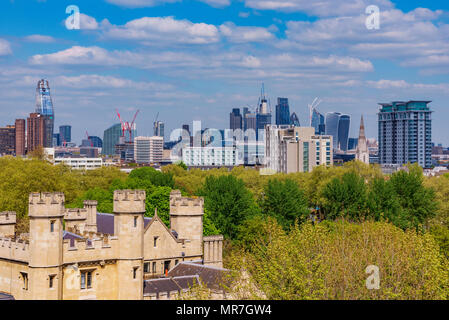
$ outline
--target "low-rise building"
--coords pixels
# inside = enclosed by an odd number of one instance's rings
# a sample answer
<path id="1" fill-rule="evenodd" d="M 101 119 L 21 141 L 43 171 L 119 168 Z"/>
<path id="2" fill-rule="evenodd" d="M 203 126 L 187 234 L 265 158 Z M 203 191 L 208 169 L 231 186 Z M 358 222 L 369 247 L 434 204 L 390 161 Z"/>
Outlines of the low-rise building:
<path id="1" fill-rule="evenodd" d="M 54 164 L 57 165 L 62 163 L 72 168 L 72 169 L 89 170 L 101 168 L 103 166 L 103 162 L 102 158 L 84 158 L 78 157 L 80 158 L 58 158 L 54 159 Z"/>
<path id="2" fill-rule="evenodd" d="M 236 147 L 186 147 L 182 149 L 182 161 L 189 167 L 214 167 L 233 166 L 237 166 L 237 152 Z"/>

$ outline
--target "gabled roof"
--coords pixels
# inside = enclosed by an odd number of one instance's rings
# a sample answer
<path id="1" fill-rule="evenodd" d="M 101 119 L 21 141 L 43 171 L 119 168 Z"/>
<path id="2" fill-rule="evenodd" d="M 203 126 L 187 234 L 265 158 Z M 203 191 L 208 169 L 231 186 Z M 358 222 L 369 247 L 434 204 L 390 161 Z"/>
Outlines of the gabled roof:
<path id="1" fill-rule="evenodd" d="M 185 276 L 169 278 L 163 278 L 148 280 L 144 280 L 144 295 L 164 293 L 176 291 L 186 290 L 191 288 L 195 283 L 199 283 L 199 278 L 196 274 L 191 276 Z"/>
<path id="2" fill-rule="evenodd" d="M 225 280 L 225 276 L 228 270 L 226 269 L 210 266 L 189 262 L 181 262 L 170 270 L 168 273 L 168 277 L 173 277 L 190 276 L 197 275 L 201 280 L 208 288 L 215 289 L 222 289 L 221 285 Z"/>
<path id="3" fill-rule="evenodd" d="M 100 233 L 112 235 L 114 234 L 114 214 L 105 213 L 101 213 L 97 212 L 97 231 Z M 148 226 L 152 219 L 153 218 L 144 217 L 144 230 Z"/>

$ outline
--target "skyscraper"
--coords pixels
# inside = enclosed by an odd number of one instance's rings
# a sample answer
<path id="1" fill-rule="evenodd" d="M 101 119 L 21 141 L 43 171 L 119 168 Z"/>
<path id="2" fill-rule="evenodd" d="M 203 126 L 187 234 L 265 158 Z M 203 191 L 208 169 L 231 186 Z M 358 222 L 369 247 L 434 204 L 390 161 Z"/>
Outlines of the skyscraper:
<path id="1" fill-rule="evenodd" d="M 233 130 L 239 129 L 243 129 L 243 125 L 242 116 L 240 113 L 240 109 L 238 108 L 234 108 L 230 114 L 230 129 Z"/>
<path id="2" fill-rule="evenodd" d="M 165 128 L 164 122 L 160 121 L 155 121 L 153 125 L 153 135 L 155 136 L 164 138 L 164 126 Z"/>
<path id="3" fill-rule="evenodd" d="M 326 114 L 325 123 L 326 135 L 331 135 L 333 138 L 333 148 L 334 150 L 338 149 L 338 144 L 339 122 L 341 113 L 335 112 L 330 112 Z"/>
<path id="4" fill-rule="evenodd" d="M 432 101 L 411 101 L 405 102 L 399 101 L 395 101 L 391 103 L 380 103 L 380 109 L 378 115 L 379 155 L 379 164 L 398 164 L 417 163 L 424 168 L 430 168 L 432 164 L 431 154 L 432 150 L 432 135 L 431 116 L 432 112 L 428 105 Z"/>
<path id="5" fill-rule="evenodd" d="M 365 163 L 368 164 L 370 163 L 369 151 L 368 149 L 367 140 L 365 134 L 365 129 L 364 125 L 363 116 L 361 118 L 359 133 L 358 144 L 356 150 L 356 159 Z"/>
<path id="6" fill-rule="evenodd" d="M 290 117 L 289 124 L 294 126 L 296 127 L 300 127 L 300 122 L 298 117 L 296 113 L 294 112 L 293 112 Z"/>
<path id="7" fill-rule="evenodd" d="M 38 113 L 31 113 L 27 120 L 27 152 L 33 151 L 39 147 L 44 147 L 45 123 L 45 117 Z"/>
<path id="8" fill-rule="evenodd" d="M 259 105 L 257 111 L 257 130 L 256 135 L 258 140 L 259 138 L 259 130 L 264 133 L 264 130 L 265 126 L 271 124 L 272 119 L 271 110 L 268 109 L 268 101 L 265 95 L 264 88 L 264 86 L 262 86 L 261 96 L 259 99 Z"/>
<path id="9" fill-rule="evenodd" d="M 87 137 L 89 138 L 91 144 L 89 144 L 94 146 L 92 147 L 98 148 L 102 148 L 103 146 L 103 142 L 101 138 L 97 136 L 91 136 Z"/>
<path id="10" fill-rule="evenodd" d="M 63 125 L 59 127 L 60 139 L 60 143 L 62 144 L 66 143 L 71 142 L 71 126 L 69 125 Z"/>
<path id="11" fill-rule="evenodd" d="M 102 154 L 107 155 L 114 155 L 115 153 L 115 146 L 119 141 L 120 136 L 121 137 L 122 133 L 121 124 L 119 123 L 113 125 L 109 128 L 104 131 L 103 141 L 103 145 Z"/>
<path id="12" fill-rule="evenodd" d="M 278 97 L 276 108 L 276 125 L 289 125 L 290 123 L 290 114 L 288 98 L 282 98 Z"/>
<path id="13" fill-rule="evenodd" d="M 313 109 L 312 115 L 312 119 L 311 126 L 315 128 L 315 134 L 325 134 L 325 117 L 321 114 L 319 113 L 317 109 Z"/>
<path id="14" fill-rule="evenodd" d="M 43 122 L 43 142 L 42 140 L 43 147 L 48 148 L 52 147 L 53 143 L 54 119 L 54 108 L 50 92 L 49 82 L 43 79 L 38 82 L 36 90 L 36 106 L 35 113 L 40 114 Z"/>
<path id="15" fill-rule="evenodd" d="M 25 119 L 16 119 L 15 122 L 16 137 L 14 138 L 16 139 L 15 144 L 16 149 L 15 152 L 16 156 L 24 156 L 26 152 L 25 146 L 26 128 L 26 123 Z"/>
<path id="16" fill-rule="evenodd" d="M 345 114 L 341 114 L 339 119 L 338 132 L 338 148 L 342 151 L 346 152 L 348 149 L 349 132 L 350 128 L 350 116 Z"/>

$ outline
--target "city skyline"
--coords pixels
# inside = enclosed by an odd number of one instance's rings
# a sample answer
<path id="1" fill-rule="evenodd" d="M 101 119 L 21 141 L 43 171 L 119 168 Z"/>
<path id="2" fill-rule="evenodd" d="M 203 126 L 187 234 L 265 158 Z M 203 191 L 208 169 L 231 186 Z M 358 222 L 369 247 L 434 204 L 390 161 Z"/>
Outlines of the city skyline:
<path id="1" fill-rule="evenodd" d="M 140 134 L 152 136 L 154 116 L 159 112 L 159 120 L 165 123 L 166 134 L 186 123 L 201 119 L 204 128 L 227 128 L 229 109 L 257 105 L 260 85 L 264 82 L 273 113 L 277 97 L 289 98 L 290 113 L 296 112 L 302 125 L 309 123 L 307 105 L 317 96 L 324 100 L 318 108 L 321 113 L 340 112 L 358 120 L 363 114 L 368 138 L 377 138 L 377 123 L 378 103 L 391 101 L 430 100 L 435 116 L 433 123 L 433 142 L 449 145 L 445 124 L 449 114 L 445 107 L 449 92 L 447 77 L 449 72 L 448 3 L 436 0 L 430 4 L 420 1 L 358 1 L 361 5 L 344 8 L 339 1 L 329 2 L 327 11 L 297 0 L 291 10 L 286 11 L 274 6 L 270 10 L 254 1 L 179 1 L 175 3 L 140 1 L 141 7 L 126 8 L 121 0 L 100 1 L 94 5 L 84 0 L 76 1 L 82 13 L 80 30 L 67 30 L 64 25 L 66 3 L 48 0 L 46 2 L 30 1 L 26 4 L 6 1 L 0 5 L 0 70 L 1 79 L 4 90 L 0 98 L 2 126 L 14 123 L 15 118 L 25 118 L 34 108 L 34 91 L 36 82 L 43 78 L 49 80 L 56 116 L 55 129 L 64 124 L 72 124 L 73 140 L 80 144 L 87 129 L 92 136 L 102 137 L 103 131 L 118 121 L 114 109 L 120 109 L 125 118 L 131 118 L 138 108 L 142 110 L 136 122 Z M 366 4 L 377 4 L 381 11 L 379 30 L 367 30 L 364 23 Z M 349 137 L 358 137 L 358 128 L 352 125 Z M 38 18 L 45 11 L 46 20 Z M 210 6 L 206 2 L 224 5 Z M 29 14 L 23 15 L 25 5 Z M 172 28 L 166 33 L 163 26 Z"/>

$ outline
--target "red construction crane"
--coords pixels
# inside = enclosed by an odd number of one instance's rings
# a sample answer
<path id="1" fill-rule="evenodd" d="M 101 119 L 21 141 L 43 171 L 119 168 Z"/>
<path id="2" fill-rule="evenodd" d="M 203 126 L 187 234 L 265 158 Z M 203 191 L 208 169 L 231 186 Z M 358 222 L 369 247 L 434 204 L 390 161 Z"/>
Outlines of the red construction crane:
<path id="1" fill-rule="evenodd" d="M 126 121 L 124 124 L 123 122 L 120 115 L 118 111 L 118 109 L 116 109 L 116 112 L 120 121 L 121 125 L 122 133 L 122 137 L 126 136 L 125 135 L 126 125 Z"/>
<path id="2" fill-rule="evenodd" d="M 138 111 L 136 112 L 132 121 L 130 125 L 128 123 L 129 136 L 130 142 L 133 142 L 132 132 L 135 121 L 138 114 L 140 110 L 136 110 Z"/>
<path id="3" fill-rule="evenodd" d="M 125 131 L 128 131 L 129 135 L 128 139 L 129 142 L 133 142 L 133 135 L 132 133 L 134 124 L 137 116 L 140 111 L 141 110 L 137 110 L 131 123 L 130 123 L 126 121 L 122 121 L 122 119 L 117 109 L 116 108 L 116 112 L 120 121 L 121 125 L 122 133 L 122 137 L 125 137 Z"/>
<path id="4" fill-rule="evenodd" d="M 87 131 L 86 129 L 86 136 L 91 145 L 91 147 L 94 147 L 92 140 L 91 140 Z"/>

